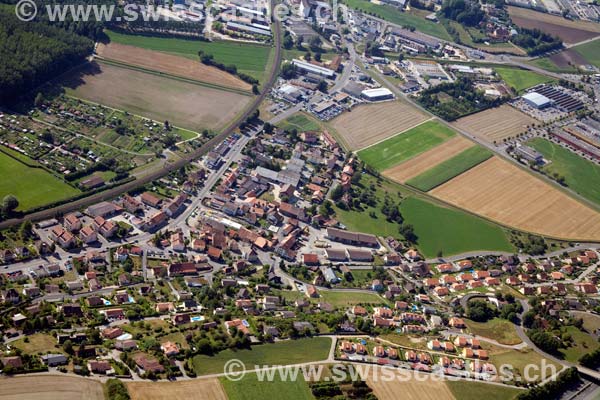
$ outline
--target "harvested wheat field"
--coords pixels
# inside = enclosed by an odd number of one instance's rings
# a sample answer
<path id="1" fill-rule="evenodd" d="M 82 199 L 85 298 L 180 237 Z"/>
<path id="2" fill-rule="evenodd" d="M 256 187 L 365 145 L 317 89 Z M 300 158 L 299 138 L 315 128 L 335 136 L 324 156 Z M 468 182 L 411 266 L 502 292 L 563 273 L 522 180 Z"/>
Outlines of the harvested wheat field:
<path id="1" fill-rule="evenodd" d="M 394 400 L 400 398 L 407 400 L 454 400 L 455 398 L 450 390 L 444 381 L 439 379 L 432 379 L 428 376 L 429 379 L 416 379 L 412 371 L 400 370 L 389 370 L 380 374 L 376 380 L 372 373 L 365 382 L 372 388 L 373 392 L 379 400 Z M 388 379 L 391 373 L 395 374 L 397 379 Z"/>
<path id="2" fill-rule="evenodd" d="M 430 191 L 430 194 L 447 202 L 508 226 L 522 230 L 558 238 L 576 240 L 600 240 L 600 214 L 557 189 L 509 162 L 493 156 L 488 160 Z"/>
<path id="3" fill-rule="evenodd" d="M 132 400 L 186 400 L 200 398 L 208 400 L 228 400 L 225 392 L 218 379 L 198 379 L 176 382 L 128 382 L 126 385 Z"/>
<path id="4" fill-rule="evenodd" d="M 423 172 L 455 156 L 468 148 L 472 147 L 474 143 L 458 135 L 443 143 L 402 163 L 383 171 L 383 175 L 396 182 L 404 183 L 414 177 L 419 175 Z"/>
<path id="5" fill-rule="evenodd" d="M 600 25 L 589 21 L 579 21 L 570 20 L 557 16 L 518 7 L 508 6 L 509 14 L 512 20 L 517 25 L 529 29 L 538 29 L 542 31 L 560 37 L 566 44 L 574 44 L 600 35 Z"/>
<path id="6" fill-rule="evenodd" d="M 45 375 L 43 376 L 23 376 L 5 377 L 0 379 L 0 400 L 28 400 L 32 399 L 41 400 L 79 400 L 83 399 L 90 400 L 104 400 L 104 395 L 102 383 L 93 380 L 79 377 L 57 376 Z"/>
<path id="7" fill-rule="evenodd" d="M 201 62 L 165 53 L 145 49 L 137 47 L 113 43 L 105 44 L 100 43 L 97 48 L 98 55 L 106 59 L 115 61 L 147 69 L 208 83 L 241 90 L 251 90 L 251 85 L 232 75 L 215 67 L 208 66 L 201 63 Z"/>
<path id="8" fill-rule="evenodd" d="M 412 106 L 400 101 L 392 101 L 377 104 L 361 105 L 354 108 L 349 112 L 345 112 L 331 122 L 333 126 L 346 145 L 348 150 L 358 150 L 386 139 L 394 135 L 407 130 L 427 120 L 427 116 Z"/>
<path id="9" fill-rule="evenodd" d="M 495 141 L 499 143 L 504 139 L 515 136 L 526 131 L 527 127 L 537 123 L 538 121 L 508 105 L 503 105 L 497 108 L 490 109 L 461 118 L 453 123 L 453 126 L 474 136 L 485 140 L 492 144 Z"/>
<path id="10" fill-rule="evenodd" d="M 125 110 L 158 121 L 168 121 L 174 125 L 199 132 L 205 129 L 216 129 L 224 125 L 242 111 L 252 97 L 229 91 L 216 89 L 200 85 L 120 67 L 95 61 L 77 70 L 78 74 L 74 74 L 61 82 L 66 88 L 67 94 L 118 109 Z"/>

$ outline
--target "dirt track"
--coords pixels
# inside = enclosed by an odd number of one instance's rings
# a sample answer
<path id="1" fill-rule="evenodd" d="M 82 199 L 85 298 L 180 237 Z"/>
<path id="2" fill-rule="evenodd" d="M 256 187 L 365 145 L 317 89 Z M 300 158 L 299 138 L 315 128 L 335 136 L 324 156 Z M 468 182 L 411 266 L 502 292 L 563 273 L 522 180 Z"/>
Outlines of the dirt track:
<path id="1" fill-rule="evenodd" d="M 232 75 L 219 69 L 202 64 L 201 62 L 165 53 L 154 51 L 132 46 L 110 43 L 108 45 L 100 43 L 97 48 L 97 53 L 102 57 L 107 59 L 173 75 L 222 86 L 249 91 L 251 89 L 251 85 Z"/>
<path id="2" fill-rule="evenodd" d="M 557 189 L 508 162 L 497 157 L 493 157 L 483 163 L 429 192 L 432 195 L 457 206 L 499 222 L 523 230 L 558 238 L 584 241 L 589 240 L 593 241 L 600 240 L 600 214 Z"/>

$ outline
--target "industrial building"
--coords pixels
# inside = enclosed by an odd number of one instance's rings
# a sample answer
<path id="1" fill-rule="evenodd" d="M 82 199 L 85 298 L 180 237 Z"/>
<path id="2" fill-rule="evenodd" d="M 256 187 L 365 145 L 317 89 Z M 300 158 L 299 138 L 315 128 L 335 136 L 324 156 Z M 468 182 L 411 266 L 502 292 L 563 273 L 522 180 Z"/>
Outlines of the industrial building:
<path id="1" fill-rule="evenodd" d="M 515 154 L 529 162 L 540 164 L 543 162 L 543 155 L 534 149 L 530 147 L 525 145 L 520 145 L 515 150 Z"/>
<path id="2" fill-rule="evenodd" d="M 551 100 L 555 106 L 556 106 L 561 110 L 568 113 L 576 111 L 584 108 L 583 102 L 573 97 L 567 93 L 565 91 L 563 88 L 546 85 L 542 85 L 535 88 L 535 92 Z"/>
<path id="3" fill-rule="evenodd" d="M 529 105 L 533 107 L 538 109 L 542 109 L 550 106 L 554 103 L 550 99 L 539 93 L 535 92 L 531 92 L 522 96 L 522 99 Z"/>
<path id="4" fill-rule="evenodd" d="M 378 88 L 376 89 L 366 89 L 361 92 L 361 97 L 369 101 L 381 101 L 395 98 L 393 94 L 389 89 L 385 88 Z"/>
<path id="5" fill-rule="evenodd" d="M 320 76 L 329 79 L 333 79 L 335 76 L 335 72 L 327 68 L 316 65 L 310 64 L 310 63 L 295 59 L 292 62 L 293 65 L 300 70 L 306 72 L 319 75 Z"/>

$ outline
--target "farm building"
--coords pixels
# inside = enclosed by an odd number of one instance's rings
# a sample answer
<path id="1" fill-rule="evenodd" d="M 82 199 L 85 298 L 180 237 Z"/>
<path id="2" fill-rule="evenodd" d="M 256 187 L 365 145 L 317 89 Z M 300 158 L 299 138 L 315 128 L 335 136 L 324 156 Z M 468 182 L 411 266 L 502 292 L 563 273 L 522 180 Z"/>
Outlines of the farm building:
<path id="1" fill-rule="evenodd" d="M 389 89 L 385 88 L 379 88 L 375 89 L 367 89 L 362 91 L 361 96 L 365 99 L 369 101 L 379 101 L 393 99 L 394 97 L 393 93 Z"/>
<path id="2" fill-rule="evenodd" d="M 529 105 L 538 109 L 542 109 L 552 105 L 552 101 L 548 98 L 543 95 L 536 92 L 531 92 L 522 96 L 522 99 Z"/>

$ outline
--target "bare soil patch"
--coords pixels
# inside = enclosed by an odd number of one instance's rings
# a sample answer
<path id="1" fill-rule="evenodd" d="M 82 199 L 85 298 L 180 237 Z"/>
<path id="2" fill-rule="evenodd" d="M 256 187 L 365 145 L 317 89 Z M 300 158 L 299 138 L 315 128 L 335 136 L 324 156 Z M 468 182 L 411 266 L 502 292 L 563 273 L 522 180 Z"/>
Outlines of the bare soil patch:
<path id="1" fill-rule="evenodd" d="M 566 19 L 561 17 L 522 8 L 509 6 L 508 8 L 511 18 L 516 25 L 530 29 L 539 29 L 547 33 L 558 36 L 567 44 L 574 44 L 600 35 L 600 25 L 585 21 L 575 21 Z"/>
<path id="2" fill-rule="evenodd" d="M 551 55 L 549 58 L 557 67 L 562 68 L 568 68 L 574 65 L 576 66 L 589 64 L 588 61 L 575 51 L 571 49 L 567 49 L 559 53 Z"/>
<path id="3" fill-rule="evenodd" d="M 167 120 L 177 126 L 200 132 L 204 129 L 215 129 L 224 125 L 241 111 L 252 98 L 241 94 L 180 81 L 102 63 L 92 63 L 79 69 L 79 73 L 68 78 L 62 83 L 67 89 L 68 94 L 153 119 L 161 122 Z"/>
<path id="4" fill-rule="evenodd" d="M 83 399 L 90 400 L 104 400 L 103 384 L 93 380 L 78 377 L 45 375 L 29 376 L 25 375 L 24 376 L 4 377 L 0 379 L 0 400 L 28 400 L 32 399 L 41 400 L 79 400 Z"/>
<path id="5" fill-rule="evenodd" d="M 600 214 L 579 202 L 565 193 L 507 161 L 493 157 L 488 160 L 429 192 L 432 195 L 450 203 L 508 226 L 543 235 L 570 240 L 600 240 Z"/>
<path id="6" fill-rule="evenodd" d="M 396 372 L 398 379 L 383 379 L 375 380 L 373 374 L 366 378 L 367 383 L 379 400 L 395 400 L 400 398 L 408 400 L 455 400 L 455 398 L 445 382 L 439 379 L 415 379 L 412 375 L 412 371 L 398 370 Z M 383 374 L 378 375 L 383 378 Z M 386 374 L 390 373 L 389 370 Z"/>
<path id="7" fill-rule="evenodd" d="M 461 118 L 452 124 L 457 128 L 477 137 L 481 138 L 491 143 L 495 142 L 500 142 L 505 138 L 512 137 L 526 131 L 528 126 L 537 123 L 535 119 L 523 113 L 508 105 L 502 105 L 501 107 L 490 109 Z"/>
<path id="8" fill-rule="evenodd" d="M 468 148 L 472 147 L 474 143 L 458 135 L 438 146 L 414 157 L 383 172 L 383 175 L 397 182 L 403 183 L 431 168 L 455 156 Z"/>
<path id="9" fill-rule="evenodd" d="M 332 122 L 333 127 L 342 138 L 350 150 L 357 150 L 372 145 L 413 127 L 425 121 L 429 118 L 417 109 L 410 105 L 399 101 L 392 101 L 383 103 L 364 105 L 358 106 L 336 118 Z"/>
<path id="10" fill-rule="evenodd" d="M 123 45 L 115 43 L 104 44 L 99 43 L 96 52 L 102 57 L 108 59 L 164 73 L 236 89 L 247 90 L 251 90 L 251 85 L 232 75 L 217 68 L 208 66 L 201 63 L 201 62 L 165 53 L 145 49 L 133 46 Z"/>
<path id="11" fill-rule="evenodd" d="M 132 400 L 185 400 L 201 398 L 208 400 L 227 400 L 227 397 L 221 384 L 217 378 L 211 379 L 195 379 L 187 381 L 173 382 L 130 382 L 126 383 L 130 395 Z"/>

